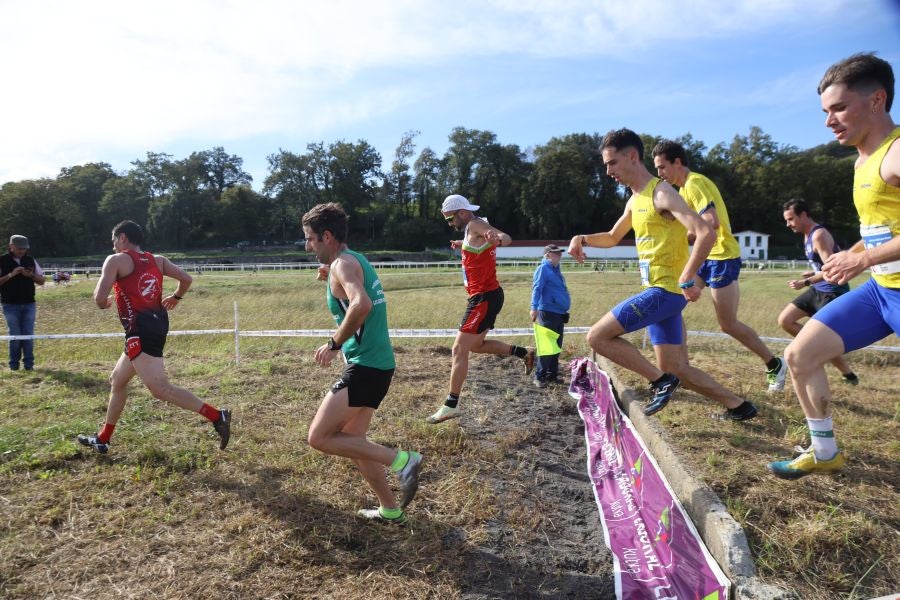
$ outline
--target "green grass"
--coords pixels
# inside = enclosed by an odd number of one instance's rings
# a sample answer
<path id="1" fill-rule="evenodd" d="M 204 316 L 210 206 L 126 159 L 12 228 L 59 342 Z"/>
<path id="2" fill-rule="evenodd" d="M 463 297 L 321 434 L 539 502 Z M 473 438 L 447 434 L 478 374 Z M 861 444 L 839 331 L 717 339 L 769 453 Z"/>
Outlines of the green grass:
<path id="1" fill-rule="evenodd" d="M 413 508 L 414 527 L 402 532 L 357 527 L 352 512 L 374 501 L 350 463 L 312 451 L 305 442 L 308 423 L 341 365 L 317 369 L 310 352 L 324 340 L 309 338 L 242 338 L 240 367 L 235 367 L 232 335 L 171 337 L 165 350 L 171 379 L 217 405 L 235 409 L 234 437 L 228 451 L 219 453 L 212 428 L 201 418 L 159 402 L 135 381 L 109 455 L 93 455 L 72 441 L 76 433 L 94 431 L 105 415 L 108 373 L 122 348 L 122 338 L 38 341 L 36 371 L 0 374 L 0 596 L 119 597 L 458 597 L 466 570 L 459 549 L 446 543 L 448 531 L 461 528 L 469 545 L 484 540 L 498 504 L 486 477 L 505 448 L 539 443 L 526 430 L 497 433 L 485 447 L 459 427 L 432 428 L 421 421 L 447 389 L 450 340 L 396 339 L 398 371 L 390 398 L 373 420 L 372 439 L 391 445 L 398 440 L 442 459 L 429 463 L 434 475 Z M 692 362 L 761 407 L 761 417 L 745 425 L 723 424 L 702 417 L 715 408 L 704 399 L 685 391 L 659 417 L 697 474 L 711 484 L 747 531 L 762 575 L 811 599 L 865 598 L 892 592 L 900 564 L 896 551 L 900 498 L 896 465 L 900 452 L 900 404 L 895 397 L 900 354 L 857 352 L 849 360 L 863 381 L 857 389 L 841 385 L 831 368 L 837 436 L 852 462 L 843 474 L 788 483 L 768 477 L 763 465 L 806 440 L 805 420 L 792 394 L 765 396 L 760 361 L 732 340 L 690 339 Z M 239 302 L 241 329 L 328 329 L 334 325 L 324 306 L 324 286 L 307 272 L 202 275 L 170 319 L 173 330 L 233 328 L 233 302 Z M 466 303 L 459 271 L 411 272 L 382 271 L 392 328 L 456 328 Z M 91 301 L 93 279 L 65 287 L 46 286 L 39 294 L 38 333 L 120 332 L 114 312 L 98 310 Z M 589 325 L 637 288 L 636 273 L 598 273 L 587 267 L 565 272 L 574 301 L 570 326 Z M 774 318 L 795 293 L 785 285 L 789 274 L 749 272 L 742 276 L 742 319 L 763 335 L 784 337 Z M 512 268 L 500 273 L 507 299 L 497 327 L 529 327 L 530 271 Z M 684 312 L 689 330 L 717 330 L 708 293 Z M 505 517 L 527 538 L 541 516 L 523 508 Z M 585 355 L 583 335 L 566 335 L 565 357 Z M 497 400 L 513 401 L 509 389 L 500 389 Z M 631 376 L 635 388 L 644 389 L 647 383 Z M 900 345 L 895 335 L 882 344 Z M 499 474 L 515 480 L 515 470 Z"/>

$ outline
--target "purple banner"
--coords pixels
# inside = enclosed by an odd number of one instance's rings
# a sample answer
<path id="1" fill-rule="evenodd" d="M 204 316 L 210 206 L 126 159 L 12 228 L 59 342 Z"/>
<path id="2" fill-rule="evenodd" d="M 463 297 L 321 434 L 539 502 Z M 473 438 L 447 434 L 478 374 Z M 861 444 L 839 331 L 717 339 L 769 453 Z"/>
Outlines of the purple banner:
<path id="1" fill-rule="evenodd" d="M 572 380 L 568 393 L 578 401 L 579 414 L 584 422 L 589 474 L 604 531 L 605 540 L 613 555 L 617 598 L 624 600 L 727 600 L 730 584 L 706 548 L 680 502 L 672 491 L 651 454 L 647 450 L 630 421 L 620 410 L 614 398 L 607 375 L 591 360 L 583 358 L 571 362 Z"/>

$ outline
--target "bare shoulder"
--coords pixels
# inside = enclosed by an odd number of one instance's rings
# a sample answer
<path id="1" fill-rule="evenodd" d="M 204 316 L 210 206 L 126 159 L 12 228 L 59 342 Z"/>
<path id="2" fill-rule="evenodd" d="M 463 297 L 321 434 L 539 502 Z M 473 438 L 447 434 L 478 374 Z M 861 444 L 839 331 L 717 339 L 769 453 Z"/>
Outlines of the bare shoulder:
<path id="1" fill-rule="evenodd" d="M 653 200 L 655 205 L 659 208 L 667 210 L 682 208 L 687 206 L 686 202 L 674 187 L 665 181 L 660 181 L 655 188 Z"/>
<path id="2" fill-rule="evenodd" d="M 131 265 L 133 261 L 131 259 L 126 253 L 116 253 L 114 254 L 108 255 L 104 262 L 104 268 L 119 268 L 120 266 Z"/>
<path id="3" fill-rule="evenodd" d="M 351 278 L 362 276 L 362 266 L 355 256 L 347 252 L 343 252 L 331 263 L 331 270 L 332 276 L 337 278 L 340 281 L 346 281 Z"/>
<path id="4" fill-rule="evenodd" d="M 900 137 L 893 141 L 882 162 L 881 169 L 881 175 L 883 180 L 894 187 L 900 187 Z"/>

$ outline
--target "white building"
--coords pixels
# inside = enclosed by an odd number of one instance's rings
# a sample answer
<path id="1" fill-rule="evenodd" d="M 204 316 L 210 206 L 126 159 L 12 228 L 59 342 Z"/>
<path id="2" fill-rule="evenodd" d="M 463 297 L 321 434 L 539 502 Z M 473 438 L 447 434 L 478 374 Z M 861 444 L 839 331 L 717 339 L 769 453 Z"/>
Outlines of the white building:
<path id="1" fill-rule="evenodd" d="M 770 235 L 750 230 L 735 233 L 734 235 L 740 246 L 741 259 L 746 260 L 764 260 L 771 259 L 768 252 L 769 240 Z"/>

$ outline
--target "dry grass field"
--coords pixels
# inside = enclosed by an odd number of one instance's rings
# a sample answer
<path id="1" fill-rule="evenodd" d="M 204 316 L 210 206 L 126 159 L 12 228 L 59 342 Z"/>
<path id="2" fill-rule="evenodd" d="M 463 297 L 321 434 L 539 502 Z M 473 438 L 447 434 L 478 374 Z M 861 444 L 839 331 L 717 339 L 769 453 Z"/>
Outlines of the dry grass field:
<path id="1" fill-rule="evenodd" d="M 357 521 L 352 514 L 375 501 L 349 462 L 313 452 L 306 444 L 307 424 L 340 366 L 318 370 L 310 353 L 320 340 L 300 338 L 243 338 L 240 368 L 234 365 L 233 338 L 224 336 L 171 337 L 165 354 L 172 379 L 217 405 L 235 409 L 232 445 L 220 453 L 211 427 L 197 416 L 159 403 L 137 382 L 108 456 L 95 455 L 73 441 L 77 433 L 94 431 L 105 412 L 108 372 L 121 349 L 121 339 L 39 341 L 36 371 L 0 374 L 0 597 L 171 598 L 613 598 L 611 567 L 584 467 L 582 424 L 563 389 L 537 390 L 522 376 L 517 360 L 476 356 L 462 401 L 464 418 L 434 428 L 422 422 L 446 394 L 450 340 L 395 339 L 399 369 L 390 394 L 373 422 L 372 438 L 388 445 L 421 450 L 426 458 L 421 489 L 410 509 L 410 527 L 394 529 Z M 732 340 L 690 339 L 692 361 L 761 407 L 760 417 L 746 424 L 721 423 L 705 417 L 716 407 L 685 390 L 658 416 L 697 475 L 710 483 L 747 531 L 762 577 L 811 599 L 868 598 L 897 591 L 900 533 L 900 392 L 900 354 L 860 351 L 849 359 L 862 380 L 859 388 L 844 387 L 833 372 L 836 433 L 851 462 L 842 474 L 784 483 L 767 475 L 764 464 L 806 443 L 804 421 L 792 393 L 766 396 L 761 363 Z M 322 285 L 305 273 L 199 276 L 187 300 L 171 315 L 172 329 L 231 328 L 234 300 L 240 304 L 242 329 L 331 328 Z M 459 273 L 410 273 L 383 270 L 392 328 L 454 328 L 465 304 Z M 95 309 L 89 300 L 93 281 L 43 290 L 39 297 L 38 333 L 116 332 L 120 326 L 112 313 Z M 571 325 L 587 325 L 637 287 L 634 273 L 599 273 L 586 269 L 566 272 L 574 300 Z M 764 335 L 781 336 L 774 318 L 791 296 L 784 273 L 747 273 L 742 279 L 742 318 Z M 498 327 L 527 327 L 531 274 L 521 270 L 502 274 L 507 300 Z M 685 311 L 689 330 L 716 330 L 708 297 Z M 568 335 L 565 356 L 585 355 L 583 335 Z M 631 377 L 638 390 L 647 383 Z M 900 345 L 895 336 L 882 343 Z"/>

